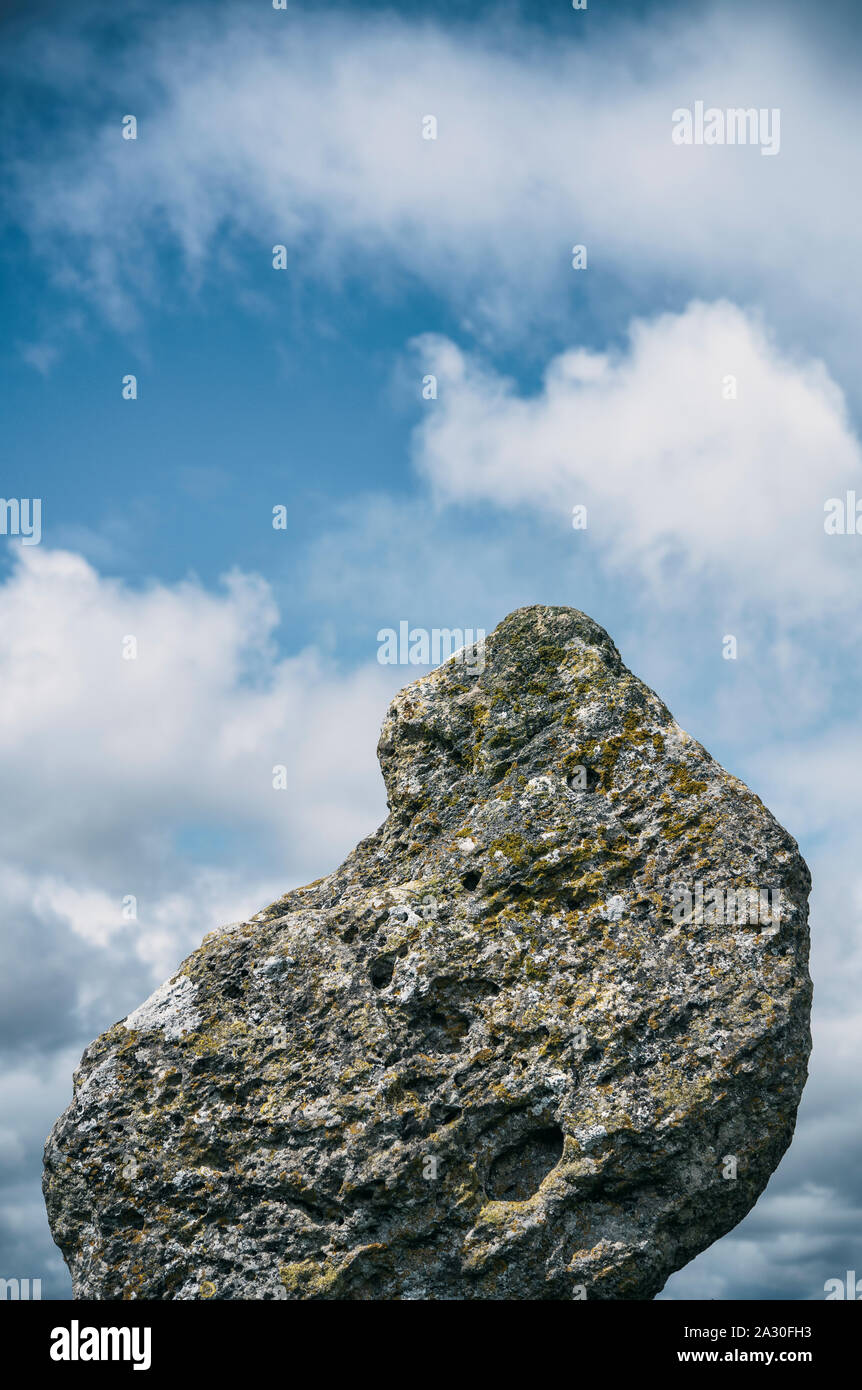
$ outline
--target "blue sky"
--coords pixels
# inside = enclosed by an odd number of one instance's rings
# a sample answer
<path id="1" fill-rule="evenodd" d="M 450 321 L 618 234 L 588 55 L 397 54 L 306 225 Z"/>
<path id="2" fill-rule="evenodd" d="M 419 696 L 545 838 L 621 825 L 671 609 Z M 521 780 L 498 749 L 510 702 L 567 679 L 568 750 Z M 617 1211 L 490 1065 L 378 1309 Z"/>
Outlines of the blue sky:
<path id="1" fill-rule="evenodd" d="M 16 794 L 3 813 L 3 1081 L 0 1085 L 0 1275 L 41 1278 L 52 1297 L 70 1287 L 46 1226 L 38 1187 L 42 1139 L 69 1096 L 71 1071 L 86 1043 L 140 1002 L 211 929 L 332 868 L 386 810 L 373 748 L 389 696 L 414 673 L 376 663 L 377 630 L 392 625 L 493 627 L 512 608 L 537 601 L 577 605 L 609 629 L 629 666 L 661 694 L 685 728 L 757 791 L 797 838 L 814 872 L 815 1053 L 795 1143 L 755 1212 L 668 1284 L 666 1298 L 821 1298 L 824 1280 L 862 1266 L 856 1059 L 862 1041 L 857 697 L 859 536 L 824 534 L 823 502 L 860 485 L 858 92 L 848 57 L 858 25 L 852 6 L 699 4 L 479 5 L 303 6 L 282 15 L 264 4 L 48 6 L 5 6 L 1 106 L 4 197 L 0 233 L 3 496 L 42 498 L 42 544 L 0 536 L 0 768 Z M 679 148 L 671 142 L 671 111 L 696 102 L 781 109 L 781 150 L 771 159 L 754 147 Z M 122 662 L 121 637 L 138 636 L 139 660 Z M 270 787 L 275 763 L 290 771 L 286 795 Z M 438 140 L 421 141 L 421 118 L 437 114 Z M 588 530 L 571 529 L 574 504 L 589 506 Z M 120 138 L 125 114 L 138 116 L 138 140 Z M 571 269 L 576 243 L 588 245 L 588 270 Z M 436 374 L 438 399 L 422 401 L 421 379 Z M 272 269 L 272 245 L 288 247 L 288 269 Z M 138 400 L 121 399 L 125 374 L 137 375 Z M 738 660 L 721 659 L 725 634 L 738 637 Z M 119 915 L 125 894 L 140 902 L 134 923 Z M 274 505 L 287 506 L 287 529 L 271 528 Z M 721 397 L 726 375 L 737 377 L 738 399 Z"/>

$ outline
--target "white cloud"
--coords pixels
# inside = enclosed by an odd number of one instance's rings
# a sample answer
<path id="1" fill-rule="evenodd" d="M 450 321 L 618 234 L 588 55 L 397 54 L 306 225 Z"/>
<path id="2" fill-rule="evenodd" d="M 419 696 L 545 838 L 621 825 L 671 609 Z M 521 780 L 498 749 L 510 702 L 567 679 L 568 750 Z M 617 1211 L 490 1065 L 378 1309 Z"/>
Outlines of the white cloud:
<path id="1" fill-rule="evenodd" d="M 384 817 L 385 799 L 374 750 L 393 679 L 371 664 L 342 677 L 312 650 L 279 659 L 270 640 L 279 615 L 265 583 L 251 576 L 229 575 L 223 594 L 208 594 L 194 581 L 135 590 L 98 575 L 82 558 L 63 552 L 20 548 L 17 566 L 0 589 L 0 777 L 9 789 L 0 809 L 4 919 L 19 926 L 4 936 L 4 989 L 9 1034 L 39 1047 L 94 1021 L 102 1028 L 136 1001 L 109 987 L 118 970 L 132 991 L 162 979 L 211 927 L 248 915 L 291 886 L 335 868 L 346 852 Z M 136 660 L 123 659 L 123 638 L 134 635 L 139 646 Z M 287 768 L 287 790 L 273 789 L 274 766 Z"/>
<path id="2" fill-rule="evenodd" d="M 17 794 L 0 811 L 5 850 L 19 862 L 70 872 L 86 858 L 92 869 L 108 867 L 118 852 L 142 868 L 163 856 L 166 842 L 195 821 L 265 837 L 269 853 L 279 849 L 286 875 L 318 857 L 326 844 L 334 857 L 368 829 L 383 801 L 374 791 L 376 737 L 388 697 L 385 676 L 373 663 L 342 678 L 311 649 L 280 660 L 270 640 L 279 615 L 265 582 L 235 573 L 225 579 L 224 594 L 210 594 L 194 581 L 135 589 L 102 577 L 75 554 L 21 547 L 18 566 L 0 590 L 0 675 L 5 693 L 0 718 L 0 767 Z M 273 791 L 272 767 L 287 767 L 288 791 Z M 124 638 L 136 639 L 137 658 L 124 660 Z"/>
<path id="3" fill-rule="evenodd" d="M 416 342 L 418 364 L 438 377 L 439 394 L 414 435 L 416 463 L 443 500 L 492 502 L 511 509 L 528 506 L 563 514 L 580 502 L 588 506 L 588 529 L 580 535 L 613 565 L 664 591 L 686 597 L 691 580 L 706 581 L 739 598 L 760 599 L 802 618 L 853 601 L 858 570 L 852 538 L 824 534 L 824 501 L 861 482 L 862 450 L 848 422 L 843 396 L 820 361 L 791 359 L 776 348 L 757 319 L 726 302 L 694 303 L 684 312 L 633 323 L 626 350 L 599 354 L 575 348 L 550 361 L 541 391 L 530 397 L 445 339 L 425 336 Z M 725 399 L 723 383 L 729 374 L 736 378 L 737 399 Z"/>
<path id="4" fill-rule="evenodd" d="M 167 20 L 147 22 L 145 44 L 113 56 L 110 75 L 97 51 L 75 47 L 72 18 L 67 70 L 56 55 L 48 70 L 55 94 L 67 82 L 70 146 L 58 139 L 37 160 L 20 163 L 17 214 L 64 285 L 79 285 L 121 322 L 159 282 L 155 257 L 165 238 L 181 247 L 192 284 L 246 266 L 246 292 L 277 242 L 290 246 L 290 274 L 377 276 L 386 295 L 403 275 L 417 276 L 455 304 L 473 328 L 520 336 L 540 314 L 571 320 L 583 300 L 599 316 L 619 297 L 607 275 L 622 277 L 628 297 L 672 284 L 763 301 L 779 325 L 828 324 L 850 352 L 862 303 L 854 245 L 862 192 L 844 172 L 854 166 L 860 93 L 844 74 L 819 56 L 808 29 L 746 14 L 744 44 L 737 13 L 678 14 L 651 25 L 606 24 L 587 41 L 538 36 L 500 18 L 491 44 L 487 25 L 447 31 L 429 22 L 344 14 L 207 18 L 180 6 Z M 723 108 L 740 104 L 782 109 L 782 152 L 768 161 L 751 147 L 678 147 L 671 142 L 672 111 L 697 99 Z M 102 90 L 111 84 L 125 112 L 133 72 L 139 123 L 138 141 L 122 140 L 119 120 L 82 132 L 74 112 L 98 62 Z M 41 76 L 47 58 L 40 42 L 10 55 L 10 72 Z M 591 268 L 581 277 L 569 267 L 571 245 L 587 243 Z M 430 112 L 438 120 L 438 139 L 422 140 L 422 117 Z"/>

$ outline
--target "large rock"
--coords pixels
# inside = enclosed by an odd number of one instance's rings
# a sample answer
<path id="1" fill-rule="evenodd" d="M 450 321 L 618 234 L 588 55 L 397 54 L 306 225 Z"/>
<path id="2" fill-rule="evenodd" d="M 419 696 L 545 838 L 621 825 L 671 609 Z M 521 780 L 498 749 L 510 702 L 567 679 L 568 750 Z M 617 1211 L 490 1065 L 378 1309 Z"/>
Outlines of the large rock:
<path id="1" fill-rule="evenodd" d="M 400 692 L 387 714 L 378 748 L 391 814 L 329 877 L 291 892 L 253 919 L 213 933 L 152 998 L 86 1049 L 72 1099 L 45 1146 L 45 1193 L 53 1232 L 70 1266 L 79 1298 L 496 1299 L 650 1299 L 679 1267 L 740 1221 L 756 1200 L 790 1141 L 809 1054 L 808 872 L 795 843 L 755 796 L 677 725 L 660 699 L 625 668 L 608 634 L 576 609 L 532 607 L 511 614 L 487 640 L 485 651 L 462 654 Z M 767 897 L 722 894 L 747 888 L 780 890 L 780 911 L 766 915 Z"/>

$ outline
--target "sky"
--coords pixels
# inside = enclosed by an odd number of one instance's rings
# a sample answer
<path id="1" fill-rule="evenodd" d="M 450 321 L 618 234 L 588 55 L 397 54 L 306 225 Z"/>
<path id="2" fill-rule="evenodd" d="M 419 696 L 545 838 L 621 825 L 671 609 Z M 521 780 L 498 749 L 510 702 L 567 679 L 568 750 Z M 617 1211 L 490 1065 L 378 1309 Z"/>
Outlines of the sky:
<path id="1" fill-rule="evenodd" d="M 377 632 L 391 626 L 493 628 L 511 609 L 535 602 L 578 606 L 608 629 L 628 665 L 728 770 L 746 781 L 796 838 L 812 870 L 813 1056 L 793 1145 L 748 1218 L 667 1282 L 663 1299 L 823 1299 L 825 1281 L 862 1267 L 861 1095 L 862 902 L 858 610 L 862 535 L 826 532 L 827 502 L 862 490 L 862 278 L 858 273 L 858 19 L 851 4 L 623 3 L 453 4 L 160 3 L 50 5 L 30 2 L 0 8 L 0 406 L 3 498 L 41 500 L 41 535 L 0 534 L 0 897 L 0 1277 L 42 1278 L 44 1297 L 69 1297 L 71 1283 L 48 1230 L 40 1189 L 42 1142 L 71 1096 L 71 1074 L 86 1044 L 142 1001 L 210 931 L 331 870 L 386 814 L 375 744 L 389 698 L 419 670 L 379 664 Z M 675 144 L 673 113 L 699 103 L 781 113 L 774 155 L 758 144 Z"/>

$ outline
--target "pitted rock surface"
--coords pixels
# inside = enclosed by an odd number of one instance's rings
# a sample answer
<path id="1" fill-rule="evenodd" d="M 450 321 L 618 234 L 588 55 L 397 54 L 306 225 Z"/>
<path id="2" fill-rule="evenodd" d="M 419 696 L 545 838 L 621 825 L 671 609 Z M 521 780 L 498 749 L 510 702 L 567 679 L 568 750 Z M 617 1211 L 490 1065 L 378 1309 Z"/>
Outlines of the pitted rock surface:
<path id="1" fill-rule="evenodd" d="M 288 894 L 253 919 L 210 934 L 155 996 L 89 1046 L 76 1073 L 74 1099 L 47 1139 L 44 1187 L 52 1231 L 72 1271 L 76 1296 L 101 1299 L 646 1299 L 660 1291 L 668 1276 L 736 1224 L 754 1204 L 790 1141 L 810 1048 L 807 907 L 810 877 L 795 843 L 753 794 L 678 726 L 661 700 L 626 668 L 605 630 L 573 608 L 533 607 L 512 613 L 486 640 L 483 670 L 457 656 L 401 691 L 389 707 L 378 746 L 390 815 L 330 876 Z M 678 920 L 675 888 L 779 888 L 778 922 Z"/>

